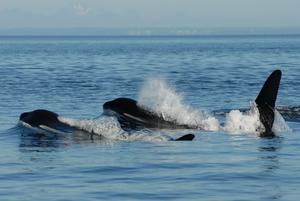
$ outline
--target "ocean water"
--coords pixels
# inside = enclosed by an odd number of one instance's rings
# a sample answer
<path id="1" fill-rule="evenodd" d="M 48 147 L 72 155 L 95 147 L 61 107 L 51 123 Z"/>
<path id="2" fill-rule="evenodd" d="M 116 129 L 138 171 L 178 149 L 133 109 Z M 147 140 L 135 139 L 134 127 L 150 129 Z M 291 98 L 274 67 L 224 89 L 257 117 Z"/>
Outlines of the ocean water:
<path id="1" fill-rule="evenodd" d="M 300 139 L 300 36 L 292 35 L 262 36 L 137 37 L 0 37 L 0 200 L 185 200 L 298 200 L 300 195 Z M 128 97 L 138 100 L 140 104 L 150 108 L 168 118 L 190 124 L 205 124 L 205 130 L 159 130 L 123 131 L 115 118 L 103 116 L 102 103 L 119 97 Z M 268 75 L 275 69 L 282 69 L 282 78 L 277 101 L 278 110 L 274 127 L 277 137 L 271 139 L 259 138 L 255 132 L 257 116 L 254 109 L 248 112 Z M 19 122 L 19 115 L 23 112 L 31 111 L 40 108 L 47 109 L 59 114 L 63 121 L 91 129 L 106 139 L 92 139 L 87 135 L 73 133 L 57 134 L 42 134 L 24 128 Z M 188 133 L 196 134 L 194 141 L 184 142 L 174 142 L 168 140 Z"/>

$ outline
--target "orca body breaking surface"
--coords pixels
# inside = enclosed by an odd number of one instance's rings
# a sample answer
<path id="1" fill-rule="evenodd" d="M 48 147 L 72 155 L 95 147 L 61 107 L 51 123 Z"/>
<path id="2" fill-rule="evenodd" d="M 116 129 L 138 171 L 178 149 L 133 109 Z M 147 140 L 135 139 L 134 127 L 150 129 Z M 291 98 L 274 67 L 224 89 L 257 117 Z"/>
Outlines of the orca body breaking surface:
<path id="1" fill-rule="evenodd" d="M 59 115 L 51 111 L 42 109 L 38 109 L 30 112 L 26 112 L 21 114 L 19 118 L 19 121 L 26 127 L 34 129 L 38 129 L 46 131 L 55 132 L 59 133 L 60 132 L 72 132 L 77 129 L 76 128 L 62 122 L 58 120 Z"/>
<path id="2" fill-rule="evenodd" d="M 74 127 L 60 121 L 58 117 L 60 116 L 58 114 L 51 111 L 42 109 L 38 109 L 30 112 L 26 112 L 21 114 L 19 118 L 19 120 L 23 126 L 24 126 L 36 132 L 45 133 L 50 132 L 58 134 L 71 133 L 76 131 L 85 132 L 89 134 L 94 135 L 94 133 Z M 189 141 L 193 140 L 195 136 L 192 134 L 187 134 L 175 139 L 170 137 L 170 141 Z"/>
<path id="3" fill-rule="evenodd" d="M 154 112 L 147 110 L 142 107 L 138 105 L 137 101 L 129 98 L 118 98 L 107 102 L 103 104 L 103 109 L 104 113 L 108 113 L 113 112 L 113 114 L 117 116 L 119 122 L 124 130 L 129 129 L 148 128 L 171 129 L 193 129 L 197 128 L 187 125 L 179 124 L 174 121 L 166 121 L 163 117 L 158 115 Z"/>
<path id="4" fill-rule="evenodd" d="M 184 125 L 178 124 L 174 121 L 167 121 L 161 116 L 157 114 L 138 105 L 137 101 L 127 98 L 119 98 L 107 102 L 103 104 L 103 109 L 105 112 L 112 111 L 117 118 L 121 125 L 123 129 L 130 128 L 140 128 L 144 127 L 149 128 L 187 129 L 201 129 L 201 126 L 197 127 L 188 125 Z M 274 137 L 272 130 L 274 119 L 275 104 L 277 96 L 280 83 L 281 75 L 281 70 L 275 70 L 267 79 L 264 84 L 260 92 L 255 101 L 256 104 L 259 111 L 259 117 L 261 122 L 264 127 L 263 131 L 259 132 L 261 137 Z"/>
<path id="5" fill-rule="evenodd" d="M 129 129 L 149 128 L 172 129 L 201 129 L 201 127 L 179 124 L 175 121 L 167 121 L 162 116 L 157 114 L 138 105 L 137 101 L 127 98 L 120 98 L 104 103 L 103 106 L 104 113 L 113 113 L 117 118 L 121 126 L 124 130 Z M 272 131 L 274 121 L 275 109 L 275 105 L 281 78 L 281 70 L 275 70 L 267 79 L 255 101 L 257 107 L 259 112 L 259 118 L 265 130 L 260 133 L 260 137 L 273 137 L 274 133 Z M 61 132 L 68 132 L 81 131 L 93 134 L 95 134 L 67 124 L 59 120 L 59 115 L 48 110 L 39 109 L 30 112 L 26 112 L 21 114 L 19 119 L 22 124 L 33 129 L 40 129 L 44 131 L 60 133 Z M 194 136 L 193 134 L 188 134 L 176 139 L 169 139 L 173 141 L 180 141 L 193 140 Z"/>

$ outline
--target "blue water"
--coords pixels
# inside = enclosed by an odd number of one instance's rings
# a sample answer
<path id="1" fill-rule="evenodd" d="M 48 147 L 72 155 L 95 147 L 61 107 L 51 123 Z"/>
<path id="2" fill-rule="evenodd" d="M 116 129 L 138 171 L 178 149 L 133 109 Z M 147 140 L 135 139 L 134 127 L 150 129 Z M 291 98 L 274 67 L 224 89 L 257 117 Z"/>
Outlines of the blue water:
<path id="1" fill-rule="evenodd" d="M 298 200 L 300 195 L 300 160 L 300 117 L 299 113 L 300 99 L 300 36 L 214 36 L 192 37 L 0 37 L 0 200 L 169 200 Z M 281 69 L 283 74 L 277 104 L 289 128 L 277 133 L 278 137 L 271 139 L 263 139 L 254 134 L 241 132 L 233 133 L 223 129 L 216 131 L 194 130 L 190 131 L 182 130 L 177 131 L 163 130 L 146 131 L 142 133 L 133 133 L 136 137 L 129 140 L 92 140 L 88 137 L 72 135 L 46 135 L 26 131 L 18 124 L 19 116 L 22 112 L 43 108 L 56 112 L 62 116 L 77 119 L 89 119 L 101 116 L 103 103 L 118 97 L 127 97 L 140 100 L 141 93 L 154 94 L 144 86 L 145 80 L 161 80 L 180 97 L 184 105 L 192 110 L 204 112 L 219 120 L 221 126 L 226 120 L 226 114 L 233 109 L 249 108 L 250 102 L 254 100 L 268 75 L 275 69 Z M 191 132 L 197 135 L 193 142 L 170 142 L 166 137 L 176 137 Z M 115 135 L 108 129 L 105 135 Z"/>

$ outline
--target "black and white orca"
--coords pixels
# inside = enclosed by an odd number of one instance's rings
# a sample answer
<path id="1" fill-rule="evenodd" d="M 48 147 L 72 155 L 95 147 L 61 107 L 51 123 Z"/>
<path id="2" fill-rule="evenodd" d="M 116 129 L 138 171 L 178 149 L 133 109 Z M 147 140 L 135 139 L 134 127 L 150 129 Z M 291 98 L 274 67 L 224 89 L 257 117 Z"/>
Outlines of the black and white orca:
<path id="1" fill-rule="evenodd" d="M 59 120 L 59 116 L 58 114 L 51 111 L 42 109 L 38 109 L 30 112 L 26 112 L 21 114 L 19 118 L 21 125 L 40 133 L 47 133 L 49 132 L 59 134 L 70 133 L 78 131 L 81 132 L 86 132 L 87 134 L 96 135 L 92 132 L 90 132 L 65 123 Z M 191 141 L 196 137 L 192 134 L 186 134 L 176 139 L 170 138 L 170 141 Z"/>
<path id="2" fill-rule="evenodd" d="M 195 129 L 198 127 L 192 127 L 188 125 L 181 124 L 177 124 L 176 122 L 164 120 L 164 118 L 156 113 L 146 109 L 138 105 L 137 101 L 129 98 L 118 98 L 114 100 L 110 101 L 103 104 L 103 110 L 105 114 L 109 114 L 116 115 L 121 125 L 124 129 L 128 128 L 133 129 L 142 128 L 147 127 L 145 128 L 176 129 L 189 129 L 193 128 Z"/>
<path id="3" fill-rule="evenodd" d="M 21 114 L 19 118 L 19 122 L 24 126 L 26 127 L 34 130 L 43 132 L 43 131 L 47 132 L 48 131 L 56 133 L 67 132 L 72 132 L 77 129 L 64 123 L 59 120 L 59 116 L 58 114 L 48 110 L 43 109 L 39 109 L 29 112 L 25 112 Z"/>
<path id="4" fill-rule="evenodd" d="M 102 104 L 104 113 L 113 113 L 117 118 L 123 129 L 150 128 L 186 129 L 201 129 L 201 127 L 190 126 L 190 125 L 179 124 L 174 121 L 168 121 L 159 115 L 138 105 L 137 101 L 127 98 L 119 98 Z M 260 121 L 264 126 L 264 131 L 260 133 L 260 137 L 272 137 L 275 135 L 272 131 L 274 120 L 275 103 L 276 101 L 281 78 L 281 70 L 275 70 L 267 79 L 255 101 L 259 112 Z M 30 112 L 26 112 L 21 114 L 19 119 L 22 125 L 37 131 L 42 131 L 58 133 L 66 132 L 83 131 L 79 128 L 67 124 L 59 120 L 59 114 L 43 109 L 39 109 Z M 169 139 L 175 141 L 189 141 L 194 139 L 194 134 L 188 134 L 176 139 Z"/>
<path id="5" fill-rule="evenodd" d="M 117 98 L 117 99 L 104 103 L 103 108 L 104 112 L 111 113 L 117 116 L 118 120 L 123 128 L 137 128 L 141 127 L 152 128 L 158 128 L 181 129 L 179 128 L 188 129 L 201 129 L 201 127 L 197 127 L 188 125 L 179 124 L 174 121 L 167 121 L 161 116 L 156 113 L 146 109 L 140 106 L 135 100 L 127 98 Z M 260 92 L 255 101 L 257 107 L 259 111 L 259 116 L 260 120 L 264 127 L 264 130 L 260 134 L 261 137 L 271 137 L 275 135 L 272 131 L 272 127 L 274 122 L 274 118 L 275 104 L 277 96 L 281 78 L 281 70 L 275 70 L 267 79 L 264 84 Z"/>

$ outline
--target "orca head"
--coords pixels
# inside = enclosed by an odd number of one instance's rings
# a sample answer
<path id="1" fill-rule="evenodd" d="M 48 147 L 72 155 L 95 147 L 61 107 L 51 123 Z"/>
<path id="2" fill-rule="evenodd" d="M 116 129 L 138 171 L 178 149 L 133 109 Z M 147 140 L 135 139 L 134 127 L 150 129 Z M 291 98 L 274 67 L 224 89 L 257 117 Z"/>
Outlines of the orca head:
<path id="1" fill-rule="evenodd" d="M 29 112 L 22 113 L 19 118 L 19 120 L 28 124 L 32 126 L 36 127 L 40 125 L 48 125 L 52 123 L 56 123 L 59 122 L 57 116 L 58 118 L 58 114 L 55 113 L 47 110 L 39 109 L 37 110 L 36 110 Z"/>
<path id="2" fill-rule="evenodd" d="M 137 101 L 133 100 L 134 99 L 124 98 L 117 98 L 117 99 L 110 101 L 104 103 L 103 106 L 103 110 L 105 111 L 110 110 L 119 114 L 129 113 L 133 113 L 137 111 L 138 111 Z"/>
<path id="3" fill-rule="evenodd" d="M 103 104 L 103 112 L 109 115 L 112 111 L 112 115 L 116 115 L 120 124 L 123 129 L 131 128 L 135 129 L 140 128 L 168 128 L 172 127 L 173 128 L 175 124 L 172 122 L 165 121 L 162 117 L 156 114 L 152 111 L 148 109 L 143 108 L 143 106 L 139 106 L 137 102 L 135 100 L 127 98 L 117 98 L 117 99 L 110 101 L 107 102 Z"/>

